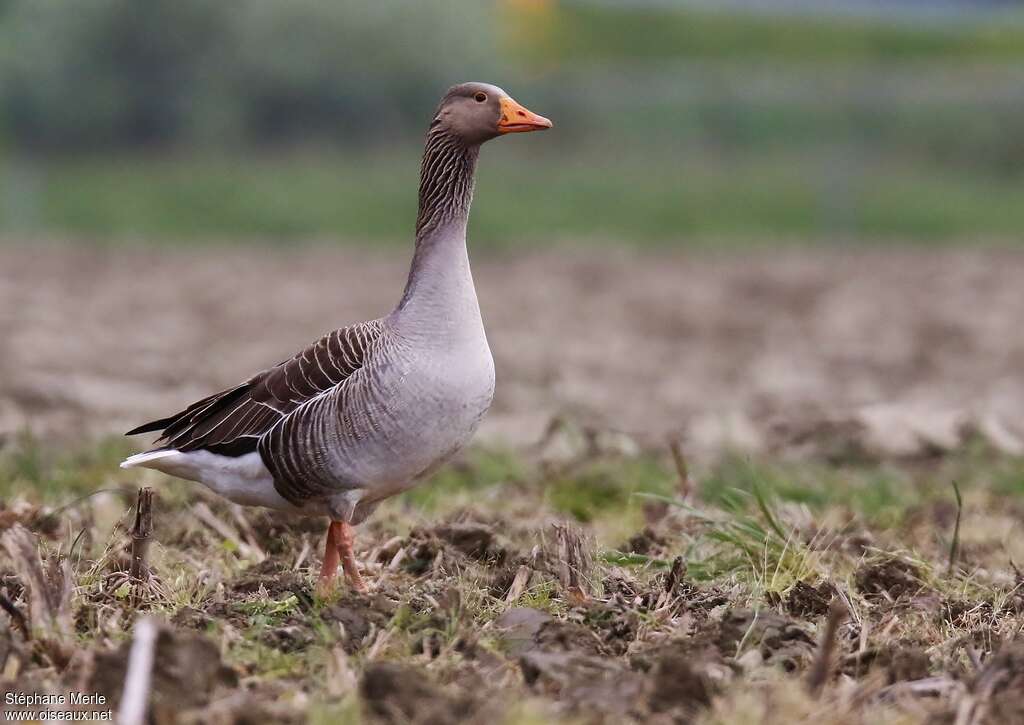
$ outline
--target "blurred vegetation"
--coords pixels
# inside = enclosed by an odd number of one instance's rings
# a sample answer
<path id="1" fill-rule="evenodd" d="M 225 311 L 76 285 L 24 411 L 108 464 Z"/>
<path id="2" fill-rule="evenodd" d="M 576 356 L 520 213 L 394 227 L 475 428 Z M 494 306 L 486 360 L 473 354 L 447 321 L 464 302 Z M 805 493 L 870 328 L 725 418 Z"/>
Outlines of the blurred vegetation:
<path id="1" fill-rule="evenodd" d="M 559 240 L 674 244 L 731 240 L 1014 240 L 1024 226 L 1020 187 L 1024 172 L 1024 63 L 1024 23 L 1019 15 L 914 24 L 898 21 L 532 0 L 376 3 L 244 0 L 227 5 L 196 0 L 91 0 L 70 11 L 58 0 L 0 0 L 0 139 L 7 159 L 0 170 L 0 233 L 5 237 L 68 235 L 106 241 L 302 240 L 407 241 L 414 216 L 421 133 L 439 94 L 451 83 L 472 78 L 496 81 L 529 106 L 555 119 L 557 129 L 542 136 L 501 141 L 486 151 L 472 231 L 476 244 L 503 245 Z"/>
<path id="2" fill-rule="evenodd" d="M 297 0 L 287 3 L 259 0 L 212 3 L 201 0 L 90 0 L 70 7 L 61 0 L 7 0 L 0 5 L 0 38 L 4 47 L 2 113 L 5 126 L 18 148 L 41 151 L 190 147 L 206 143 L 235 146 L 272 144 L 328 138 L 385 137 L 422 119 L 437 97 L 437 89 L 471 68 L 478 69 L 493 42 L 485 7 L 471 2 L 402 2 L 391 0 L 369 4 L 343 0 Z"/>
<path id="3" fill-rule="evenodd" d="M 879 17 L 846 15 L 839 18 L 821 14 L 800 14 L 796 11 L 771 13 L 766 7 L 759 12 L 714 11 L 677 5 L 579 4 L 563 15 L 547 37 L 547 47 L 553 56 L 624 61 L 682 58 L 811 61 L 868 61 L 1021 59 L 1024 55 L 1024 26 L 1012 22 L 1015 18 L 1009 14 L 974 22 L 959 16 L 942 24 Z"/>

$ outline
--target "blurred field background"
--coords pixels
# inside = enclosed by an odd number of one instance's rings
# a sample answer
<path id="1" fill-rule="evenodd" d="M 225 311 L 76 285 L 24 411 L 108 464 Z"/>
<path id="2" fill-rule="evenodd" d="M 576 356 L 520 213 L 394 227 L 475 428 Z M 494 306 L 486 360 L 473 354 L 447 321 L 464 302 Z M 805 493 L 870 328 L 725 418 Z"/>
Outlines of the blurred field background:
<path id="1" fill-rule="evenodd" d="M 1024 721 L 1024 334 L 1024 3 L 1008 0 L 522 0 L 358 3 L 347 0 L 0 0 L 0 692 L 100 691 L 118 706 L 136 617 L 149 611 L 170 622 L 157 643 L 152 722 L 493 723 L 1001 723 Z M 397 299 L 409 269 L 423 132 L 444 89 L 463 80 L 490 80 L 556 123 L 553 131 L 490 143 L 482 153 L 468 244 L 498 381 L 494 404 L 470 448 L 416 489 L 388 501 L 358 533 L 357 556 L 374 590 L 320 598 L 313 591 L 324 523 L 234 506 L 201 488 L 117 463 L 149 442 L 119 434 L 248 377 L 337 326 L 383 315 Z M 149 569 L 133 580 L 128 531 L 139 485 L 158 492 Z"/>
<path id="2" fill-rule="evenodd" d="M 493 80 L 557 121 L 557 132 L 524 144 L 495 144 L 481 169 L 471 234 L 476 248 L 530 244 L 743 245 L 796 241 L 829 245 L 906 241 L 920 244 L 1015 243 L 1024 222 L 1021 182 L 1024 165 L 1024 14 L 1016 3 L 980 2 L 690 3 L 527 0 L 374 3 L 244 0 L 228 4 L 191 0 L 94 0 L 69 9 L 61 0 L 0 1 L 0 235 L 7 238 L 71 238 L 106 244 L 318 241 L 407 245 L 414 212 L 420 137 L 442 89 L 465 78 Z"/>
<path id="3" fill-rule="evenodd" d="M 1017 426 L 1014 445 L 1024 451 L 1024 353 L 1016 338 L 1018 248 L 1024 226 L 1024 8 L 1007 2 L 602 2 L 534 0 L 357 3 L 325 1 L 89 0 L 70 12 L 61 0 L 2 0 L 0 9 L 0 336 L 0 430 L 111 432 L 231 384 L 339 325 L 384 314 L 401 288 L 409 261 L 423 132 L 439 96 L 452 82 L 492 80 L 557 123 L 553 132 L 488 144 L 480 168 L 469 242 L 501 381 L 483 435 L 507 441 L 536 439 L 550 417 L 565 414 L 639 434 L 681 429 L 694 444 L 768 447 L 776 417 L 812 429 L 822 417 L 859 415 L 870 405 L 887 410 L 878 440 L 905 451 L 922 438 L 960 441 L 959 428 Z"/>

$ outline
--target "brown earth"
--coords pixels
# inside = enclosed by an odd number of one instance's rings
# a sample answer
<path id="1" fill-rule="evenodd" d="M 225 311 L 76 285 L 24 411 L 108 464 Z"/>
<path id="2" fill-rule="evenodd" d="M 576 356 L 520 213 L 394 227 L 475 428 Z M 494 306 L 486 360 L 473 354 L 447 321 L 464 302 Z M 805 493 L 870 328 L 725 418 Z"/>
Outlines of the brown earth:
<path id="1" fill-rule="evenodd" d="M 1019 330 L 1024 314 L 1024 253 L 1011 251 L 882 250 L 854 251 L 798 249 L 730 254 L 641 253 L 602 248 L 477 257 L 474 270 L 499 377 L 495 405 L 480 434 L 482 440 L 521 444 L 538 439 L 553 416 L 563 415 L 594 429 L 624 431 L 641 443 L 660 443 L 667 432 L 681 432 L 690 453 L 731 447 L 843 455 L 849 452 L 914 455 L 955 446 L 972 433 L 1009 452 L 1024 452 L 1024 337 Z M 409 254 L 306 247 L 287 250 L 242 246 L 205 250 L 103 249 L 46 244 L 0 247 L 0 434 L 28 428 L 43 436 L 113 433 L 174 410 L 286 357 L 328 329 L 386 313 L 401 292 Z"/>
<path id="2" fill-rule="evenodd" d="M 102 695 L 104 704 L 80 709 L 118 711 L 131 690 L 127 677 L 142 615 L 157 618 L 148 723 L 344 722 L 373 724 L 536 723 L 745 723 L 814 722 L 856 725 L 871 723 L 1011 723 L 1024 713 L 1021 581 L 992 589 L 978 588 L 984 571 L 943 573 L 938 546 L 923 552 L 935 567 L 879 552 L 867 558 L 833 547 L 826 564 L 790 589 L 785 607 L 777 592 L 757 593 L 738 571 L 712 582 L 691 577 L 681 556 L 668 569 L 575 561 L 586 595 L 567 580 L 558 531 L 589 548 L 584 531 L 561 522 L 552 530 L 534 489 L 533 508 L 543 513 L 516 525 L 463 509 L 436 523 L 408 529 L 395 511 L 361 531 L 361 560 L 371 591 L 360 595 L 344 585 L 326 600 L 313 593 L 316 533 L 287 527 L 274 540 L 275 552 L 254 556 L 226 546 L 215 531 L 198 527 L 189 506 L 158 503 L 158 542 L 145 580 L 131 584 L 125 577 L 126 527 L 110 532 L 101 557 L 56 563 L 66 545 L 16 522 L 0 532 L 0 571 L 13 567 L 0 589 L 0 702 L 10 693 L 85 693 Z M 240 511 L 211 498 L 210 513 L 238 537 L 280 525 L 280 515 L 263 510 Z M 656 533 L 670 550 L 681 551 L 699 537 L 703 523 L 681 509 L 659 520 Z M 85 506 L 64 510 L 68 531 L 93 530 L 94 512 Z M 506 560 L 526 574 L 518 591 L 502 583 Z M 30 508 L 23 507 L 21 519 L 31 526 Z"/>

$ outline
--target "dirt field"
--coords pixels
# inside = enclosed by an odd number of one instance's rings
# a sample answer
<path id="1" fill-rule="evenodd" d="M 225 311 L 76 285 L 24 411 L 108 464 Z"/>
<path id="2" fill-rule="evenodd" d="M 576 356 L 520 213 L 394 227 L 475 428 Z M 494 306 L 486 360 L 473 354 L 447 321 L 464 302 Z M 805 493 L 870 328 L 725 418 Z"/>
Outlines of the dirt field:
<path id="1" fill-rule="evenodd" d="M 475 456 L 444 472 L 409 497 L 387 503 L 359 533 L 356 550 L 372 590 L 363 596 L 343 586 L 326 599 L 314 594 L 324 522 L 288 520 L 265 511 L 233 507 L 197 488 L 152 474 L 116 471 L 117 450 L 82 452 L 51 465 L 47 451 L 15 447 L 0 457 L 0 604 L 0 696 L 82 694 L 103 700 L 49 710 L 117 714 L 133 691 L 146 693 L 152 723 L 507 723 L 715 723 L 971 724 L 1020 722 L 1024 712 L 1024 578 L 1012 562 L 1024 560 L 1022 468 L 986 454 L 937 458 L 916 471 L 849 467 L 783 469 L 735 463 L 699 473 L 686 483 L 655 462 L 587 451 L 558 464 Z M 140 580 L 130 577 L 134 486 L 153 485 L 157 495 L 148 563 Z M 151 685 L 145 691 L 128 684 L 133 644 L 143 640 L 144 616 L 156 627 Z M 965 493 L 961 512 L 948 481 L 958 480 Z M 5 709 L 39 713 L 14 701 Z"/>
<path id="2" fill-rule="evenodd" d="M 140 694 L 149 723 L 349 723 L 382 724 L 698 723 L 704 725 L 797 723 L 970 725 L 1024 722 L 1024 458 L 1024 340 L 1019 332 L 1024 255 L 1002 252 L 751 254 L 739 256 L 627 256 L 621 252 L 558 252 L 477 263 L 476 275 L 499 373 L 497 402 L 477 445 L 416 489 L 386 503 L 359 531 L 355 548 L 371 591 L 314 592 L 326 523 L 236 507 L 197 487 L 148 471 L 117 469 L 133 443 L 110 434 L 183 405 L 282 357 L 328 328 L 385 312 L 402 287 L 405 259 L 327 250 L 85 253 L 49 248 L 0 250 L 0 417 L 5 435 L 0 448 L 0 711 L 117 714 Z M 156 491 L 152 534 L 133 528 L 138 487 Z M 74 694 L 93 699 L 43 707 L 18 697 Z M 132 650 L 144 651 L 152 634 L 153 667 L 132 664 Z M 132 550 L 148 552 L 132 576 Z M 679 433 L 676 459 L 664 437 Z M 152 672 L 144 687 L 129 672 Z"/>
<path id="3" fill-rule="evenodd" d="M 495 404 L 481 432 L 481 440 L 517 444 L 536 440 L 554 415 L 564 415 L 594 428 L 620 430 L 659 444 L 665 432 L 681 432 L 691 455 L 722 450 L 828 449 L 835 435 L 892 456 L 955 446 L 967 432 L 980 432 L 1002 451 L 1024 451 L 1024 336 L 1019 333 L 1024 311 L 1024 254 L 1005 251 L 779 252 L 726 255 L 638 255 L 606 249 L 478 259 L 474 269 L 499 377 Z M 216 252 L 78 251 L 51 245 L 0 250 L 0 432 L 30 429 L 41 435 L 115 432 L 171 411 L 288 356 L 324 331 L 388 312 L 402 290 L 407 254 L 373 255 L 321 249 L 270 252 L 241 246 Z"/>

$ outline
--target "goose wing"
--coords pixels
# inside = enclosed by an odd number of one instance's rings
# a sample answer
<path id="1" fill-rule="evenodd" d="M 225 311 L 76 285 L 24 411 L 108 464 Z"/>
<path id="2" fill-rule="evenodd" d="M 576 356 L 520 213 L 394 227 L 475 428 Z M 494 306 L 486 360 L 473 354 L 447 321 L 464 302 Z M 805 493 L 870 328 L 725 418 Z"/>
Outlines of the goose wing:
<path id="1" fill-rule="evenodd" d="M 226 456 L 240 456 L 257 450 L 259 439 L 277 423 L 305 403 L 338 386 L 362 366 L 382 334 L 383 326 L 380 319 L 348 326 L 327 334 L 288 360 L 258 374 L 241 384 L 197 401 L 181 412 L 140 426 L 125 434 L 130 435 L 161 431 L 156 447 L 184 451 L 206 450 Z"/>

